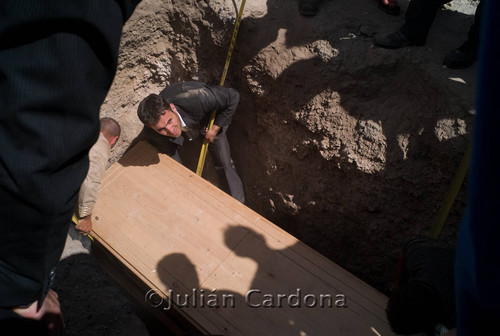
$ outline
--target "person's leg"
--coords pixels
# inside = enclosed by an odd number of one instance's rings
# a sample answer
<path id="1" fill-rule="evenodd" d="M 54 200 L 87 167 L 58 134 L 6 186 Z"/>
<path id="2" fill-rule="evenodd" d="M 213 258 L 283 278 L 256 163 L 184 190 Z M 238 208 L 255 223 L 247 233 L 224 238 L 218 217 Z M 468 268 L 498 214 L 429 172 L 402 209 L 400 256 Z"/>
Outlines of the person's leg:
<path id="1" fill-rule="evenodd" d="M 411 0 L 408 7 L 405 17 L 405 22 L 401 29 L 402 32 L 413 42 L 417 45 L 424 45 L 426 41 L 428 33 L 438 10 L 443 4 L 450 1 L 422 0 Z"/>
<path id="2" fill-rule="evenodd" d="M 421 46 L 425 44 L 429 30 L 435 17 L 437 11 L 441 5 L 450 1 L 451 0 L 444 0 L 440 1 L 434 0 L 411 0 L 408 7 L 405 18 L 405 22 L 401 28 L 397 31 L 384 37 L 375 39 L 375 45 L 388 49 L 397 49 L 409 46 Z"/>
<path id="3" fill-rule="evenodd" d="M 226 128 L 215 139 L 213 143 L 209 144 L 209 150 L 214 160 L 215 168 L 219 177 L 226 177 L 231 195 L 243 204 L 245 200 L 243 184 L 237 172 L 230 154 L 230 149 L 226 134 Z"/>
<path id="4" fill-rule="evenodd" d="M 480 31 L 483 13 L 483 1 L 481 0 L 478 4 L 477 9 L 476 7 L 475 13 L 474 22 L 470 29 L 468 33 L 468 38 L 467 42 L 473 46 L 477 49 L 479 42 Z"/>
<path id="5" fill-rule="evenodd" d="M 478 50 L 479 44 L 479 35 L 481 23 L 482 11 L 482 1 L 480 1 L 476 9 L 475 14 L 474 23 L 470 28 L 468 34 L 468 38 L 460 47 L 449 52 L 443 60 L 443 64 L 448 67 L 454 69 L 459 69 L 466 68 L 470 66 L 476 61 L 477 57 Z"/>

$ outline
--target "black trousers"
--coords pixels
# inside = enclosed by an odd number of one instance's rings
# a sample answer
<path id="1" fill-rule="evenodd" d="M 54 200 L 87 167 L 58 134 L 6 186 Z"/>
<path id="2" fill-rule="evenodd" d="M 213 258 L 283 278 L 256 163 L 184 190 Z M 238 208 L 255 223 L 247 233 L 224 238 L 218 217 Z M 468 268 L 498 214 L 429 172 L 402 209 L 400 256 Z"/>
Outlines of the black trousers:
<path id="1" fill-rule="evenodd" d="M 405 22 L 401 29 L 402 32 L 411 40 L 418 44 L 425 44 L 429 31 L 438 10 L 442 5 L 451 1 L 452 0 L 411 0 L 407 9 L 405 18 Z M 474 23 L 469 30 L 468 41 L 477 48 L 479 37 L 479 31 L 481 19 L 481 15 L 482 1 L 480 1 L 476 9 Z"/>
<path id="2" fill-rule="evenodd" d="M 231 196 L 242 203 L 245 203 L 245 197 L 243 184 L 241 178 L 237 172 L 231 156 L 229 143 L 226 134 L 228 127 L 224 127 L 222 131 L 216 136 L 214 142 L 208 145 L 208 150 L 213 159 L 216 172 L 220 181 L 227 181 L 227 182 Z M 149 141 L 160 150 L 166 153 L 173 159 L 182 164 L 182 160 L 178 151 L 178 147 L 182 146 L 184 140 L 183 136 L 171 141 L 162 141 L 164 136 L 152 134 L 155 131 L 149 131 L 150 136 Z M 161 139 L 155 141 L 150 139 Z"/>
<path id="3" fill-rule="evenodd" d="M 5 308 L 28 304 L 37 300 L 42 301 L 49 287 L 50 275 L 60 258 L 78 191 L 88 169 L 88 151 L 97 138 L 99 130 L 99 110 L 115 75 L 122 26 L 140 0 L 96 0 L 74 1 L 52 0 L 1 0 L 0 6 L 0 307 Z M 8 314 L 8 310 L 0 310 L 0 318 Z"/>
<path id="4" fill-rule="evenodd" d="M 208 149 L 214 160 L 215 169 L 220 180 L 226 179 L 231 196 L 242 203 L 245 202 L 244 190 L 242 181 L 236 170 L 234 163 L 231 157 L 229 144 L 226 133 L 228 127 L 225 127 L 221 133 L 217 135 L 213 143 L 208 144 Z"/>

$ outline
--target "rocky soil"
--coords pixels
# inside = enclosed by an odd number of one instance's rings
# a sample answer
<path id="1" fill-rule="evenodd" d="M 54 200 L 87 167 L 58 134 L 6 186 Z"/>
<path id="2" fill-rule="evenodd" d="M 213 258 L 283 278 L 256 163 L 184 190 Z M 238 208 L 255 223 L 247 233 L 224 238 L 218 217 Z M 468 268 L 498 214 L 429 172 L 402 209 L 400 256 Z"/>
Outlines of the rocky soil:
<path id="1" fill-rule="evenodd" d="M 238 90 L 242 94 L 239 107 L 228 134 L 235 162 L 246 187 L 247 205 L 335 262 L 384 293 L 389 294 L 394 277 L 399 249 L 406 239 L 428 230 L 443 200 L 470 138 L 474 112 L 475 66 L 464 70 L 452 70 L 442 67 L 443 56 L 463 42 L 473 21 L 475 1 L 454 1 L 438 13 L 425 46 L 392 51 L 373 47 L 373 37 L 393 32 L 402 25 L 404 15 L 390 16 L 378 10 L 376 0 L 341 0 L 323 1 L 319 14 L 309 19 L 298 15 L 296 0 L 253 0 L 247 2 L 225 84 Z M 155 140 L 143 131 L 136 114 L 137 104 L 150 93 L 157 93 L 169 83 L 187 80 L 199 80 L 214 84 L 219 83 L 240 2 L 221 0 L 143 0 L 124 28 L 117 75 L 100 114 L 115 118 L 122 125 L 122 137 L 113 151 L 112 162 L 117 161 L 134 142 L 143 139 Z M 454 204 L 440 238 L 453 245 L 465 206 L 465 188 L 463 186 Z M 200 143 L 195 141 L 183 149 L 183 158 L 187 166 L 195 170 Z M 221 188 L 208 157 L 203 176 Z M 408 1 L 400 0 L 404 10 Z"/>

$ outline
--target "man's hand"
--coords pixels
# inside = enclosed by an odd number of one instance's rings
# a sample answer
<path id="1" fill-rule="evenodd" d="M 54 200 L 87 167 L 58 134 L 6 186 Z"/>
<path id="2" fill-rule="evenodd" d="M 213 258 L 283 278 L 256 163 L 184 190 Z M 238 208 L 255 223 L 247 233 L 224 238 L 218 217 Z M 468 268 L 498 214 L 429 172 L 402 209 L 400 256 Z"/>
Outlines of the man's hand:
<path id="1" fill-rule="evenodd" d="M 42 305 L 38 311 L 37 309 L 38 301 L 34 302 L 29 306 L 25 308 L 14 308 L 13 311 L 19 315 L 25 318 L 43 321 L 46 325 L 50 336 L 57 336 L 61 335 L 64 328 L 64 324 L 60 308 L 60 304 L 58 300 L 58 296 L 56 292 L 50 289 L 47 294 L 45 299 Z"/>
<path id="2" fill-rule="evenodd" d="M 92 222 L 91 215 L 87 215 L 89 216 L 84 217 L 78 221 L 78 224 L 76 224 L 75 229 L 83 235 L 86 236 L 91 232 L 92 228 Z"/>
<path id="3" fill-rule="evenodd" d="M 210 143 L 214 142 L 215 138 L 220 130 L 221 128 L 218 126 L 214 124 L 209 130 L 207 130 L 205 137 Z"/>

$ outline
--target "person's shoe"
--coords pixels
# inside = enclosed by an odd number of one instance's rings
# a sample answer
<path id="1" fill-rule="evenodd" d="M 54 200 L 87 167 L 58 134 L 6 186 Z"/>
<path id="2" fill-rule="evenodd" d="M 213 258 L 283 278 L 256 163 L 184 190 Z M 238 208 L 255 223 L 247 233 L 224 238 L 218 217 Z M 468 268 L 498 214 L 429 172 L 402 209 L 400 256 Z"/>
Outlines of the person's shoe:
<path id="1" fill-rule="evenodd" d="M 386 49 L 399 49 L 405 47 L 412 46 L 417 44 L 409 39 L 404 33 L 398 30 L 397 32 L 393 33 L 381 38 L 376 38 L 374 42 L 375 45 Z"/>
<path id="2" fill-rule="evenodd" d="M 316 15 L 319 9 L 319 5 L 322 0 L 299 0 L 299 13 L 304 16 L 312 16 Z"/>
<path id="3" fill-rule="evenodd" d="M 477 48 L 467 48 L 466 46 L 462 46 L 454 50 L 453 50 L 447 54 L 443 61 L 443 65 L 447 66 L 448 68 L 455 69 L 463 69 L 469 67 L 476 61 L 477 55 Z"/>

